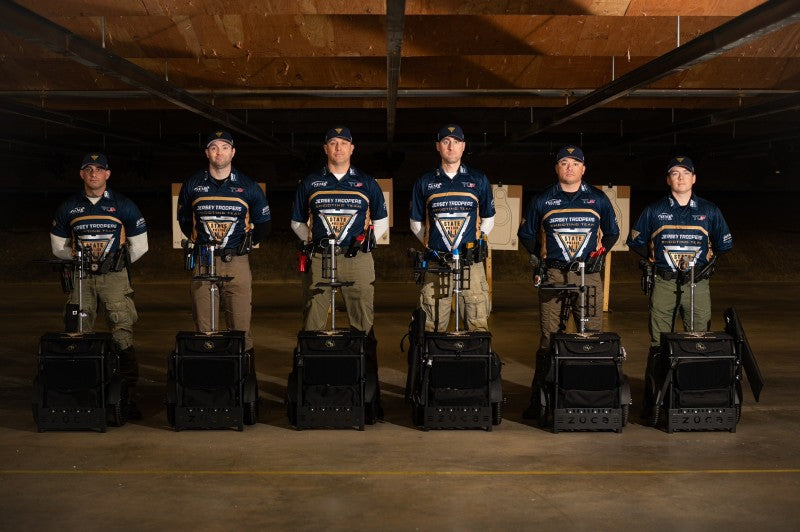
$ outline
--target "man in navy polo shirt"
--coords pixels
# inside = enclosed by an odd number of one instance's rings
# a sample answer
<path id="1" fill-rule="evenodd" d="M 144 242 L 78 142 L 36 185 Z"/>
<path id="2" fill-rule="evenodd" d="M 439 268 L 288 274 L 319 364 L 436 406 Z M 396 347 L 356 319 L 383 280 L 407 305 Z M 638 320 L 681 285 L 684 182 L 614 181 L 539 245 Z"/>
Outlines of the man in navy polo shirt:
<path id="1" fill-rule="evenodd" d="M 469 286 L 459 294 L 460 317 L 469 330 L 488 331 L 488 318 L 491 308 L 483 262 L 487 243 L 483 236 L 489 234 L 494 224 L 495 209 L 491 186 L 485 174 L 461 163 L 466 144 L 463 129 L 452 123 L 439 129 L 435 146 L 441 158 L 439 167 L 419 178 L 413 187 L 410 214 L 410 226 L 412 231 L 425 246 L 428 254 L 432 252 L 452 264 L 453 253 L 457 251 L 461 262 L 469 271 Z M 421 291 L 420 304 L 426 315 L 425 331 L 446 331 L 449 325 L 453 284 L 439 275 L 429 275 Z"/>
<path id="2" fill-rule="evenodd" d="M 695 268 L 694 312 L 694 331 L 706 331 L 710 329 L 711 305 L 709 278 L 713 272 L 713 259 L 733 248 L 733 240 L 725 219 L 716 205 L 695 195 L 692 190 L 696 180 L 693 162 L 687 156 L 676 156 L 668 162 L 666 180 L 671 192 L 660 200 L 646 207 L 632 228 L 627 241 L 629 248 L 649 261 L 655 268 L 654 283 L 650 298 L 650 319 L 651 355 L 658 350 L 661 333 L 672 331 L 675 317 L 680 311 L 686 331 L 690 329 L 689 317 L 690 313 L 689 268 L 693 260 Z"/>
<path id="3" fill-rule="evenodd" d="M 580 284 L 580 274 L 574 264 L 585 262 L 585 285 L 596 292 L 595 316 L 586 316 L 585 331 L 602 331 L 603 290 L 601 272 L 604 254 L 613 247 L 619 236 L 619 228 L 615 213 L 609 199 L 603 192 L 582 180 L 586 169 L 584 153 L 579 147 L 568 145 L 557 152 L 555 170 L 559 180 L 533 198 L 527 209 L 518 233 L 521 243 L 531 254 L 531 261 L 544 275 L 551 284 Z M 541 371 L 549 349 L 552 334 L 559 331 L 562 297 L 557 291 L 539 289 L 541 336 L 533 382 L 545 378 Z M 537 417 L 539 411 L 538 394 L 531 398 L 531 404 L 523 415 L 527 418 Z M 571 311 L 576 324 L 580 318 L 580 309 L 574 306 Z M 534 279 L 536 286 L 545 280 L 538 277 Z"/>
<path id="4" fill-rule="evenodd" d="M 83 316 L 82 331 L 91 332 L 95 323 L 98 299 L 105 307 L 108 324 L 115 346 L 119 349 L 121 374 L 132 387 L 138 382 L 138 365 L 133 348 L 133 326 L 138 319 L 127 269 L 128 265 L 143 256 L 148 250 L 147 230 L 145 221 L 137 206 L 129 199 L 106 188 L 111 173 L 107 158 L 102 153 L 92 152 L 84 157 L 80 168 L 83 190 L 67 199 L 58 209 L 54 218 L 50 235 L 52 252 L 58 258 L 72 260 L 78 247 L 88 252 L 90 265 L 88 276 L 83 282 L 83 301 L 79 302 L 79 294 L 74 291 L 69 295 L 68 304 L 77 305 L 82 303 Z M 137 419 L 142 416 L 132 402 L 126 415 L 130 419 Z"/>
<path id="5" fill-rule="evenodd" d="M 325 330 L 330 306 L 330 288 L 315 286 L 326 280 L 323 276 L 323 256 L 330 254 L 329 239 L 334 239 L 337 264 L 337 280 L 354 282 L 351 286 L 340 287 L 351 327 L 364 332 L 373 340 L 375 270 L 371 250 L 374 243 L 369 241 L 368 228 L 373 227 L 374 240 L 379 239 L 388 228 L 388 214 L 382 192 L 376 180 L 350 165 L 354 147 L 352 134 L 347 127 L 338 126 L 326 131 L 323 147 L 328 163 L 319 170 L 309 175 L 298 185 L 292 211 L 291 228 L 311 252 L 311 267 L 304 286 L 305 302 L 303 317 L 303 330 Z"/>
<path id="6" fill-rule="evenodd" d="M 205 154 L 209 162 L 208 169 L 196 173 L 184 182 L 179 193 L 177 218 L 182 231 L 198 250 L 213 243 L 216 247 L 215 256 L 216 275 L 230 276 L 234 279 L 223 284 L 216 302 L 225 318 L 228 329 L 246 332 L 245 349 L 253 353 L 253 341 L 250 331 L 252 308 L 252 278 L 249 261 L 252 245 L 263 240 L 269 234 L 271 217 L 270 210 L 264 193 L 256 182 L 231 165 L 236 151 L 231 133 L 217 130 L 208 137 Z M 211 297 L 208 282 L 192 281 L 190 290 L 193 302 L 193 315 L 197 331 L 209 331 L 211 327 L 210 311 Z M 195 267 L 200 268 L 200 259 Z"/>

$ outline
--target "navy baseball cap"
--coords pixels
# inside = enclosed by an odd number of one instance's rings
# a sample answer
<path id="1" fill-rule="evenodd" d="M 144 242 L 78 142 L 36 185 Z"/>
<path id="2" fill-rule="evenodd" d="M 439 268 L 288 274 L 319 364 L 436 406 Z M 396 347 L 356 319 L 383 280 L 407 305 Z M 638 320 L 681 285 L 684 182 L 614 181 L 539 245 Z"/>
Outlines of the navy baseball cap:
<path id="1" fill-rule="evenodd" d="M 558 162 L 565 158 L 571 158 L 576 160 L 582 163 L 585 162 L 584 152 L 580 148 L 572 145 L 568 145 L 561 148 L 558 152 L 556 158 L 556 162 Z"/>
<path id="2" fill-rule="evenodd" d="M 207 141 L 207 149 L 211 144 L 213 142 L 219 140 L 230 144 L 233 148 L 234 144 L 233 138 L 230 132 L 218 130 L 213 132 L 208 136 Z"/>
<path id="3" fill-rule="evenodd" d="M 326 133 L 324 142 L 326 143 L 332 139 L 336 138 L 340 138 L 348 141 L 352 143 L 353 141 L 352 135 L 348 127 L 341 126 L 337 126 L 330 129 Z"/>
<path id="4" fill-rule="evenodd" d="M 84 156 L 81 165 L 80 169 L 83 170 L 87 166 L 92 165 L 97 166 L 104 169 L 108 169 L 108 162 L 106 156 L 101 153 L 93 152 Z"/>
<path id="5" fill-rule="evenodd" d="M 437 141 L 440 141 L 448 137 L 452 137 L 457 139 L 461 141 L 465 141 L 465 136 L 463 131 L 461 127 L 457 125 L 453 124 L 449 124 L 442 127 L 438 132 Z"/>
<path id="6" fill-rule="evenodd" d="M 695 173 L 693 162 L 690 158 L 685 156 L 680 155 L 672 158 L 669 162 L 667 168 L 668 175 L 674 167 L 679 166 L 684 168 L 688 170 L 692 173 Z"/>

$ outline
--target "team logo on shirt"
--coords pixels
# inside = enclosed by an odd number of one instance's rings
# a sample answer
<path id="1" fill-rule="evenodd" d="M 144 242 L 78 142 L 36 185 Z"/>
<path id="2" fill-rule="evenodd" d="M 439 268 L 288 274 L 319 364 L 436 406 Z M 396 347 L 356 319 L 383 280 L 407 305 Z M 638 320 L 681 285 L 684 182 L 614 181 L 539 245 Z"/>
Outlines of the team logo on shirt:
<path id="1" fill-rule="evenodd" d="M 237 218 L 232 216 L 204 216 L 200 218 L 201 225 L 205 230 L 209 237 L 221 247 L 225 247 L 236 225 Z"/>
<path id="2" fill-rule="evenodd" d="M 468 226 L 471 218 L 468 213 L 441 213 L 435 215 L 434 222 L 436 227 L 449 251 L 458 248 L 461 242 L 465 230 Z"/>
<path id="3" fill-rule="evenodd" d="M 665 246 L 664 251 L 664 255 L 666 260 L 674 270 L 684 271 L 688 270 L 690 262 L 694 260 L 700 250 L 699 247 L 693 246 Z"/>
<path id="4" fill-rule="evenodd" d="M 568 228 L 555 231 L 556 241 L 560 248 L 563 256 L 566 261 L 570 261 L 578 257 L 582 256 L 589 239 L 589 232 L 582 229 L 571 229 Z"/>
<path id="5" fill-rule="evenodd" d="M 99 262 L 111 248 L 111 247 L 115 241 L 114 234 L 98 234 L 96 235 L 82 235 L 77 237 L 78 245 L 84 250 L 88 250 L 89 251 L 92 262 Z"/>
<path id="6" fill-rule="evenodd" d="M 319 216 L 327 232 L 335 237 L 337 243 L 341 243 L 349 233 L 352 226 L 356 219 L 358 209 L 323 209 L 319 211 Z"/>

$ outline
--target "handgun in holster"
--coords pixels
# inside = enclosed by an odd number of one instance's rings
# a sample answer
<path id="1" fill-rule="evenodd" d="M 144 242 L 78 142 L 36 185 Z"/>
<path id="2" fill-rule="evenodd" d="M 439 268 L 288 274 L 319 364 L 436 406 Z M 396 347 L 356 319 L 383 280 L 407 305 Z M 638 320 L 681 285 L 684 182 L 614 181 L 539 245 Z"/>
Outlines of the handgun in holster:
<path id="1" fill-rule="evenodd" d="M 655 267 L 648 259 L 639 259 L 639 267 L 642 273 L 641 282 L 641 288 L 645 295 L 649 296 L 651 294 L 654 284 Z"/>
<path id="2" fill-rule="evenodd" d="M 184 255 L 184 271 L 192 271 L 195 269 L 196 259 L 196 251 L 194 241 L 183 239 L 182 244 Z"/>
<path id="3" fill-rule="evenodd" d="M 237 249 L 237 255 L 241 256 L 250 254 L 253 248 L 252 235 L 252 230 L 245 233 L 239 246 Z"/>

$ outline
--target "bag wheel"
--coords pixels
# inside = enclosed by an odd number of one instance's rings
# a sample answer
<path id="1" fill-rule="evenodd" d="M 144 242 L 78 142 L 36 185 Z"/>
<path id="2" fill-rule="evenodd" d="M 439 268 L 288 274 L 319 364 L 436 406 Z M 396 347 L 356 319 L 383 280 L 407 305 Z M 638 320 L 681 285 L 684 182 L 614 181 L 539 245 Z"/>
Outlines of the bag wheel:
<path id="1" fill-rule="evenodd" d="M 502 420 L 502 406 L 501 402 L 495 402 L 491 404 L 492 408 L 492 424 L 497 425 L 501 424 Z"/>
<path id="2" fill-rule="evenodd" d="M 176 405 L 172 403 L 167 403 L 166 406 L 167 419 L 169 427 L 175 428 L 176 424 Z"/>
<path id="3" fill-rule="evenodd" d="M 649 426 L 654 427 L 658 426 L 660 411 L 660 407 L 656 405 L 650 406 L 650 408 L 647 420 Z"/>
<path id="4" fill-rule="evenodd" d="M 245 425 L 253 425 L 258 422 L 259 408 L 259 400 L 254 401 L 245 403 L 243 410 L 243 421 Z"/>
<path id="5" fill-rule="evenodd" d="M 625 404 L 621 405 L 621 424 L 623 427 L 627 425 L 629 417 L 630 405 L 631 404 Z"/>

